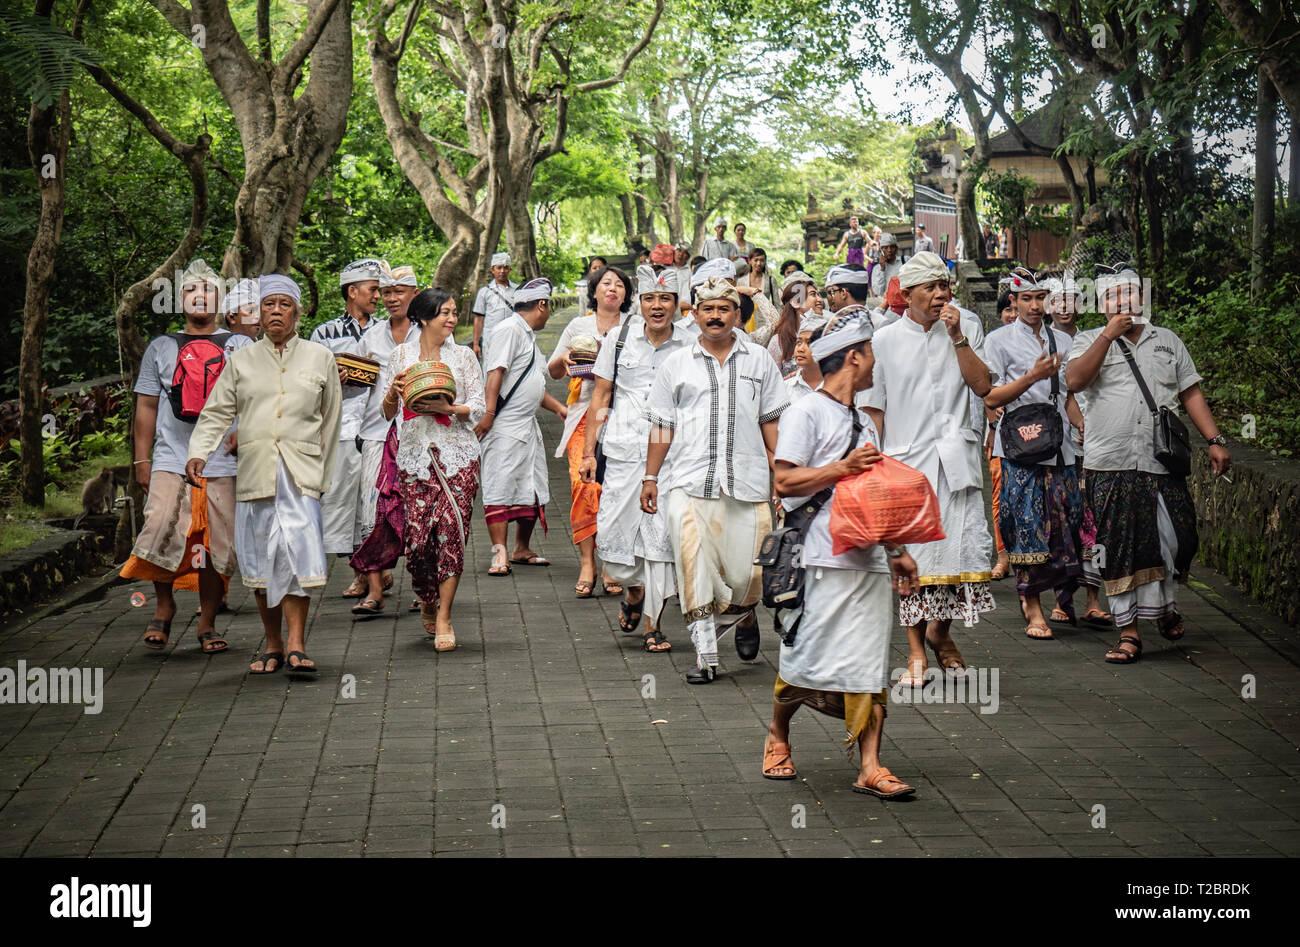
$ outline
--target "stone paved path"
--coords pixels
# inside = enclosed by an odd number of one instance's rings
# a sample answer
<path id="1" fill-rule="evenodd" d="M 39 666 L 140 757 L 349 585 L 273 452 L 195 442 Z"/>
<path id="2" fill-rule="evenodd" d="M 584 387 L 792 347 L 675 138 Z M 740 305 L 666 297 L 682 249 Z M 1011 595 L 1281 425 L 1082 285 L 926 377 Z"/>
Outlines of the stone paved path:
<path id="1" fill-rule="evenodd" d="M 670 656 L 645 654 L 617 629 L 617 599 L 575 600 L 576 554 L 567 534 L 567 474 L 557 460 L 552 465 L 551 535 L 540 542 L 552 568 L 518 567 L 506 580 L 486 577 L 490 552 L 480 511 L 475 516 L 471 565 L 455 604 L 458 650 L 439 656 L 414 615 L 393 610 L 412 598 L 402 570 L 385 618 L 355 623 L 338 594 L 349 579 L 344 562 L 334 559 L 326 596 L 313 600 L 308 649 L 324 671 L 315 682 L 246 675 L 247 662 L 262 637 L 255 604 L 237 581 L 218 627 L 232 640 L 229 653 L 207 658 L 196 649 L 193 595 L 183 595 L 172 643 L 163 653 L 145 650 L 138 640 L 150 610 L 130 605 L 135 583 L 30 626 L 0 630 L 0 666 L 102 667 L 106 694 L 97 716 L 68 705 L 0 704 L 0 856 L 582 855 L 891 855 L 1300 855 L 1299 667 L 1296 632 L 1256 616 L 1202 569 L 1184 603 L 1188 634 L 1177 648 L 1150 634 L 1142 663 L 1124 668 L 1102 662 L 1114 631 L 1068 630 L 1049 643 L 1026 640 L 1009 582 L 996 585 L 998 611 L 956 637 L 972 668 L 998 669 L 999 704 L 992 714 L 971 703 L 890 705 L 884 760 L 919 791 L 915 801 L 889 804 L 853 793 L 839 722 L 803 711 L 792 726 L 798 782 L 772 782 L 758 775 L 777 652 L 767 616 L 760 660 L 743 665 L 723 638 L 724 677 L 709 687 L 690 687 L 682 678 L 693 657 L 678 613 L 665 626 L 676 647 Z M 894 639 L 894 665 L 902 668 L 905 645 L 901 629 Z M 553 449 L 560 426 L 547 414 L 543 429 Z M 1243 699 L 1243 675 L 1253 675 L 1256 697 Z M 1092 827 L 1102 805 L 1106 825 Z"/>

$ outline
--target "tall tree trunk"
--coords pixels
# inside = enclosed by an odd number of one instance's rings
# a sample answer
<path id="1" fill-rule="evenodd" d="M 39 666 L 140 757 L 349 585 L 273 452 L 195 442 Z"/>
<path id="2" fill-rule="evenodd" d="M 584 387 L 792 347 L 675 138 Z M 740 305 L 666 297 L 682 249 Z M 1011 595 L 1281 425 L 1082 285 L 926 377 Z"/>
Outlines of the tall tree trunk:
<path id="1" fill-rule="evenodd" d="M 624 228 L 624 246 L 631 253 L 635 242 L 636 234 L 636 221 L 631 194 L 626 193 L 618 195 L 620 210 Z"/>
<path id="2" fill-rule="evenodd" d="M 21 472 L 21 492 L 24 502 L 37 507 L 44 507 L 45 480 L 42 429 L 43 400 L 42 363 L 56 255 L 61 238 L 65 204 L 65 174 L 71 122 L 70 94 L 66 89 L 54 104 L 40 109 L 34 103 L 30 110 L 27 144 L 41 199 L 40 220 L 28 255 L 19 369 Z M 50 19 L 55 0 L 36 0 L 35 15 Z"/>
<path id="3" fill-rule="evenodd" d="M 297 226 L 310 188 L 342 142 L 352 90 L 351 0 L 307 0 L 307 22 L 278 64 L 272 58 L 269 19 L 258 17 L 259 41 L 256 53 L 249 50 L 233 20 L 227 0 L 192 0 L 188 10 L 173 0 L 151 0 L 161 13 L 188 42 L 201 27 L 203 60 L 232 113 L 244 153 L 244 175 L 235 202 L 235 228 L 221 267 L 226 277 L 272 272 L 288 273 L 293 263 Z M 298 92 L 304 73 L 307 77 L 305 88 Z"/>
<path id="4" fill-rule="evenodd" d="M 1288 198 L 1286 206 L 1293 209 L 1300 205 L 1300 158 L 1300 108 L 1290 110 L 1290 131 L 1288 153 L 1289 157 L 1287 182 Z"/>
<path id="5" fill-rule="evenodd" d="M 972 160 L 966 162 L 958 174 L 955 198 L 957 217 L 957 230 L 967 259 L 986 260 L 986 251 L 976 208 L 976 186 L 983 160 L 972 154 Z M 976 151 L 982 150 L 976 145 Z"/>
<path id="6" fill-rule="evenodd" d="M 1278 98 L 1276 91 L 1264 67 L 1259 67 L 1257 75 L 1257 99 L 1254 194 L 1252 225 L 1251 269 L 1251 301 L 1257 301 L 1262 294 L 1267 260 L 1271 257 L 1275 213 L 1274 194 L 1277 165 L 1276 158 L 1276 125 Z"/>

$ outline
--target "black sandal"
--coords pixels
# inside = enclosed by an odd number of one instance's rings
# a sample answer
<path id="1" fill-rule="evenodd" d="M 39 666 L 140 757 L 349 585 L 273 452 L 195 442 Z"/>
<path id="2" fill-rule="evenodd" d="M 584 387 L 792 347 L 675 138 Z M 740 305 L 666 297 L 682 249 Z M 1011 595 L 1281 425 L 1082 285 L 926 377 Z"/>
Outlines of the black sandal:
<path id="1" fill-rule="evenodd" d="M 351 608 L 351 614 L 362 616 L 377 616 L 382 614 L 384 604 L 380 601 L 372 598 L 367 598 Z"/>
<path id="2" fill-rule="evenodd" d="M 643 635 L 643 651 L 650 653 L 665 653 L 671 650 L 671 644 L 666 637 L 659 629 L 649 631 Z M 651 645 L 661 645 L 668 644 L 666 648 L 651 647 Z"/>
<path id="3" fill-rule="evenodd" d="M 734 642 L 738 656 L 744 661 L 753 661 L 760 651 L 761 635 L 756 615 L 751 609 L 748 615 L 735 625 L 733 633 Z"/>
<path id="4" fill-rule="evenodd" d="M 154 619 L 149 622 L 142 640 L 145 647 L 154 650 L 163 650 L 166 646 L 170 637 L 171 620 L 165 621 Z"/>
<path id="5" fill-rule="evenodd" d="M 199 634 L 198 639 L 202 652 L 206 654 L 214 654 L 226 651 L 229 647 L 228 642 L 220 633 L 214 629 Z M 220 647 L 211 648 L 207 647 L 209 642 L 219 643 Z"/>
<path id="6" fill-rule="evenodd" d="M 1110 653 L 1125 654 L 1126 658 L 1120 659 L 1107 656 L 1105 660 L 1109 663 L 1124 664 L 1135 663 L 1140 659 L 1142 652 L 1142 643 L 1139 638 L 1129 635 L 1121 635 L 1119 642 L 1114 648 L 1110 649 Z M 1121 645 L 1127 641 L 1135 646 L 1136 652 L 1131 652 L 1123 650 Z"/>
<path id="7" fill-rule="evenodd" d="M 1166 616 L 1157 622 L 1160 635 L 1167 640 L 1173 642 L 1181 640 L 1185 634 L 1184 622 L 1180 614 L 1175 612 L 1170 616 Z M 1172 619 L 1166 624 L 1166 618 Z"/>
<path id="8" fill-rule="evenodd" d="M 287 656 L 288 658 L 299 657 L 300 661 L 298 664 L 286 663 L 287 669 L 291 672 L 309 674 L 316 674 L 319 669 L 313 665 L 306 665 L 301 662 L 304 660 L 310 660 L 309 656 L 303 652 L 299 651 L 290 651 Z"/>
<path id="9" fill-rule="evenodd" d="M 629 603 L 625 600 L 620 605 L 620 629 L 626 634 L 635 634 L 640 623 L 644 610 L 644 596 L 639 602 Z"/>
<path id="10" fill-rule="evenodd" d="M 256 675 L 273 674 L 279 671 L 284 665 L 284 656 L 283 652 L 275 651 L 271 651 L 255 657 L 254 661 L 260 661 L 262 664 L 262 670 L 254 670 L 250 667 L 249 674 Z M 272 660 L 276 662 L 275 667 L 268 670 L 267 663 Z"/>

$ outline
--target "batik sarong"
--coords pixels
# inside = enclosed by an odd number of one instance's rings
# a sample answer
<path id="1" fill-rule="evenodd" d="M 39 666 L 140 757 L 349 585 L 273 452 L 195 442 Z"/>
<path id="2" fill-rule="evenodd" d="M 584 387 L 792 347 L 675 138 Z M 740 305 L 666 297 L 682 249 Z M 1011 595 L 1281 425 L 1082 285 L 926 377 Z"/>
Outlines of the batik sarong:
<path id="1" fill-rule="evenodd" d="M 376 493 L 374 522 L 369 534 L 358 551 L 352 556 L 349 563 L 353 569 L 366 573 L 378 572 L 393 569 L 404 550 L 404 529 L 405 513 L 396 460 L 396 453 L 398 445 L 397 428 L 394 423 L 390 428 L 384 444 L 374 487 Z"/>
<path id="2" fill-rule="evenodd" d="M 1055 591 L 1058 604 L 1067 614 L 1073 614 L 1072 597 L 1082 578 L 1081 530 L 1083 523 L 1083 507 L 1073 466 L 1053 467 L 1040 465 L 1020 466 L 1003 458 L 999 526 L 1007 544 L 1010 562 L 1015 569 L 1018 595 L 1033 598 L 1048 590 Z"/>
<path id="3" fill-rule="evenodd" d="M 430 466 L 431 479 L 427 480 L 414 477 L 404 471 L 399 473 L 405 516 L 403 529 L 406 563 L 416 595 L 430 610 L 439 604 L 439 583 L 463 573 L 466 544 L 469 536 L 473 502 L 479 486 L 479 461 L 472 461 L 450 477 L 444 476 L 435 445 Z"/>

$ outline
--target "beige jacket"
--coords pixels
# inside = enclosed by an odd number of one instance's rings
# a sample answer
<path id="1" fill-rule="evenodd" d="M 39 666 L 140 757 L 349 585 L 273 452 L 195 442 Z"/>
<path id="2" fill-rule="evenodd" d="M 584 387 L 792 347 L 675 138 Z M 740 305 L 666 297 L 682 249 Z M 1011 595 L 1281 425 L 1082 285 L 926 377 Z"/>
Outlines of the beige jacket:
<path id="1" fill-rule="evenodd" d="M 282 457 L 288 471 L 304 495 L 317 498 L 331 486 L 340 431 L 342 393 L 334 356 L 326 347 L 294 336 L 288 340 L 281 354 L 266 337 L 231 354 L 197 421 L 189 446 L 189 459 L 208 458 L 238 415 L 236 500 L 244 501 L 275 497 L 278 458 Z"/>

